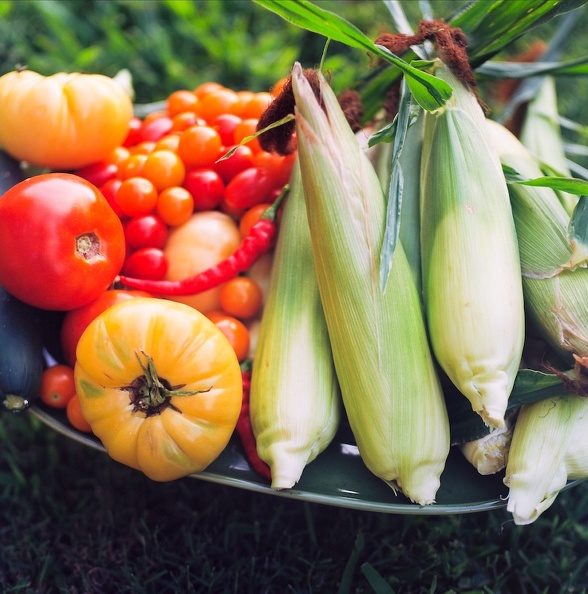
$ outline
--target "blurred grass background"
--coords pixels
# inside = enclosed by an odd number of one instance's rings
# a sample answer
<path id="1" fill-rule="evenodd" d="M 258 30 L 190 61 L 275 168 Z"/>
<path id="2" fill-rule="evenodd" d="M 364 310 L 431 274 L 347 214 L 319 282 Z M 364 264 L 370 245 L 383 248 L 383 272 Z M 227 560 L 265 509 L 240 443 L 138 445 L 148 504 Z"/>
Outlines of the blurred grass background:
<path id="1" fill-rule="evenodd" d="M 4 593 L 207 593 L 266 594 L 515 593 L 588 592 L 588 485 L 582 484 L 561 494 L 554 505 L 532 526 L 516 527 L 505 510 L 453 517 L 398 516 L 341 509 L 272 497 L 189 479 L 160 485 L 96 452 L 53 432 L 30 416 L 0 416 L 0 591 Z M 235 89 L 267 90 L 290 69 L 294 59 L 309 67 L 320 62 L 325 40 L 293 27 L 248 0 L 188 1 L 54 0 L 0 1 L 0 75 L 22 64 L 47 75 L 63 70 L 97 72 L 112 76 L 125 67 L 132 73 L 137 103 L 157 101 L 176 89 L 193 87 L 212 79 Z M 322 1 L 321 6 L 337 11 L 372 37 L 391 27 L 385 3 L 371 0 Z M 369 68 L 369 56 L 332 43 L 325 64 L 338 91 L 348 87 Z M 559 81 L 562 114 L 585 123 L 586 81 L 570 78 Z M 565 54 L 576 57 L 588 54 L 586 9 L 579 15 L 578 34 L 570 37 Z M 437 16 L 446 16 L 463 1 L 432 1 Z M 549 25 L 518 42 L 511 51 L 521 49 L 535 38 L 549 38 Z M 418 1 L 403 3 L 413 25 L 418 21 Z"/>

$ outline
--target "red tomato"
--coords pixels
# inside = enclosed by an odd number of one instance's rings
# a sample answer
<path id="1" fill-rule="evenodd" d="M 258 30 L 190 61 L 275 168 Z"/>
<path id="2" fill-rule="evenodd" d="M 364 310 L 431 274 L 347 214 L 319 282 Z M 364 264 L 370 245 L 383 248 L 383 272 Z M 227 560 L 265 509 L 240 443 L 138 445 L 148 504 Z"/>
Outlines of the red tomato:
<path id="1" fill-rule="evenodd" d="M 86 166 L 75 171 L 76 175 L 82 177 L 94 185 L 98 187 L 115 178 L 116 178 L 118 171 L 118 166 L 114 163 L 106 161 L 100 161 Z"/>
<path id="2" fill-rule="evenodd" d="M 99 190 L 81 177 L 63 173 L 50 173 L 29 178 L 6 191 L 0 202 L 0 283 L 15 297 L 39 308 L 51 310 L 70 310 L 92 301 L 110 286 L 120 271 L 125 257 L 125 243 L 122 223 Z"/>
<path id="3" fill-rule="evenodd" d="M 132 252 L 126 259 L 122 269 L 123 274 L 130 277 L 154 280 L 162 280 L 165 276 L 169 267 L 169 263 L 167 257 L 161 249 L 153 247 L 145 247 Z"/>
<path id="4" fill-rule="evenodd" d="M 150 247 L 163 248 L 167 240 L 168 233 L 167 226 L 163 220 L 157 215 L 150 214 L 133 217 L 125 226 L 125 235 L 127 246 L 132 249 L 137 249 L 145 247 Z"/>
<path id="5" fill-rule="evenodd" d="M 109 290 L 103 292 L 100 296 L 90 303 L 81 307 L 68 311 L 65 315 L 62 323 L 60 337 L 62 349 L 67 363 L 72 366 L 76 363 L 76 350 L 77 344 L 82 334 L 86 328 L 94 318 L 114 304 L 130 299 L 138 297 L 149 297 L 149 294 L 141 291 L 115 290 Z"/>

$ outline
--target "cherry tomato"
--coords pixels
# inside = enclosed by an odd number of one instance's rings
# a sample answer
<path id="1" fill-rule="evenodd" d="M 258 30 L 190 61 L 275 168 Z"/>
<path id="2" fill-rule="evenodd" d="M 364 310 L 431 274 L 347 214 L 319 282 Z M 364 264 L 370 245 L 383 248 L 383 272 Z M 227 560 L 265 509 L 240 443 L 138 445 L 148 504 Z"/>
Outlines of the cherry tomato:
<path id="1" fill-rule="evenodd" d="M 235 114 L 222 114 L 218 116 L 211 122 L 211 126 L 219 132 L 223 145 L 230 146 L 235 144 L 234 133 L 236 126 L 241 122 L 241 118 Z"/>
<path id="2" fill-rule="evenodd" d="M 178 154 L 185 164 L 187 168 L 206 167 L 210 167 L 221 156 L 222 146 L 222 142 L 219 133 L 213 128 L 208 126 L 196 125 L 187 129 L 182 133 L 177 150 Z"/>
<path id="3" fill-rule="evenodd" d="M 240 144 L 245 138 L 256 135 L 258 119 L 248 118 L 248 119 L 244 119 L 235 127 L 234 134 L 234 140 L 235 144 Z M 253 138 L 243 145 L 250 147 L 253 153 L 257 153 L 262 149 L 257 138 Z"/>
<path id="4" fill-rule="evenodd" d="M 133 116 L 130 121 L 127 135 L 123 143 L 123 147 L 129 147 L 134 145 L 140 141 L 140 131 L 142 126 L 142 122 L 140 118 Z"/>
<path id="5" fill-rule="evenodd" d="M 209 81 L 202 83 L 198 86 L 193 91 L 199 99 L 200 99 L 210 92 L 218 90 L 224 88 L 220 83 L 213 81 Z"/>
<path id="6" fill-rule="evenodd" d="M 140 130 L 140 137 L 142 141 L 157 141 L 170 132 L 173 122 L 171 118 L 165 115 L 157 115 L 150 119 L 146 119 L 144 120 Z"/>
<path id="7" fill-rule="evenodd" d="M 88 433 L 92 432 L 91 426 L 84 417 L 77 394 L 68 401 L 66 408 L 66 416 L 71 425 L 76 429 L 82 432 Z"/>
<path id="8" fill-rule="evenodd" d="M 191 193 L 185 188 L 173 186 L 165 189 L 158 195 L 156 206 L 156 211 L 159 217 L 168 225 L 173 227 L 178 226 L 188 221 L 194 210 L 194 200 Z"/>
<path id="9" fill-rule="evenodd" d="M 166 223 L 157 215 L 149 214 L 134 217 L 125 225 L 125 238 L 128 247 L 134 250 L 145 247 L 150 247 L 163 248 L 167 240 L 168 232 Z"/>
<path id="10" fill-rule="evenodd" d="M 42 375 L 39 392 L 41 401 L 47 405 L 54 408 L 65 408 L 70 399 L 74 396 L 76 392 L 73 367 L 62 364 L 56 364 L 45 369 Z"/>
<path id="11" fill-rule="evenodd" d="M 138 176 L 125 179 L 120 186 L 116 195 L 116 201 L 122 213 L 130 217 L 152 213 L 157 203 L 158 192 L 154 184 L 149 180 L 143 177 Z"/>
<path id="12" fill-rule="evenodd" d="M 225 154 L 234 149 L 234 151 L 229 157 L 221 159 L 214 163 L 213 167 L 219 174 L 225 183 L 226 184 L 236 175 L 242 171 L 251 167 L 254 165 L 253 152 L 249 146 L 242 145 L 240 146 L 229 146 L 226 151 Z"/>
<path id="13" fill-rule="evenodd" d="M 199 100 L 197 96 L 194 92 L 185 89 L 181 89 L 171 93 L 167 98 L 166 103 L 166 110 L 169 115 L 173 116 L 182 112 L 197 112 Z"/>
<path id="14" fill-rule="evenodd" d="M 126 259 L 122 268 L 122 273 L 127 276 L 131 277 L 154 280 L 162 280 L 166 275 L 169 265 L 168 260 L 164 253 L 161 249 L 152 247 L 145 247 L 132 252 Z"/>
<path id="15" fill-rule="evenodd" d="M 138 155 L 138 154 L 145 155 L 149 155 L 154 149 L 156 142 L 154 141 L 141 141 L 129 149 L 129 154 L 133 154 Z"/>
<path id="16" fill-rule="evenodd" d="M 259 220 L 261 216 L 271 205 L 270 203 L 260 203 L 250 208 L 244 213 L 240 219 L 239 224 L 239 230 L 243 238 L 248 235 L 252 226 Z"/>
<path id="17" fill-rule="evenodd" d="M 78 176 L 82 177 L 94 185 L 99 187 L 108 181 L 115 178 L 118 172 L 118 167 L 116 164 L 105 161 L 100 161 L 76 170 L 75 172 Z"/>
<path id="18" fill-rule="evenodd" d="M 233 348 L 240 363 L 248 358 L 250 347 L 250 337 L 248 329 L 241 321 L 234 317 L 220 312 L 217 311 L 213 312 L 208 312 L 207 316 L 225 336 Z"/>
<path id="19" fill-rule="evenodd" d="M 294 152 L 288 155 L 284 156 L 264 151 L 260 151 L 253 155 L 253 165 L 265 169 L 269 174 L 272 179 L 272 182 L 275 188 L 281 188 L 289 182 L 296 157 L 296 153 Z"/>
<path id="20" fill-rule="evenodd" d="M 184 164 L 179 155 L 173 151 L 167 150 L 157 150 L 148 155 L 142 169 L 141 176 L 150 180 L 159 192 L 169 186 L 177 186 L 181 185 L 184 179 L 186 172 Z"/>
<path id="21" fill-rule="evenodd" d="M 181 112 L 177 114 L 172 117 L 172 126 L 170 132 L 181 132 L 195 125 L 206 125 L 206 122 L 193 112 L 187 111 L 185 112 Z"/>
<path id="22" fill-rule="evenodd" d="M 209 123 L 222 114 L 229 113 L 234 113 L 240 106 L 240 101 L 238 96 L 235 91 L 227 88 L 221 88 L 212 91 L 201 97 L 198 111 L 199 115 Z"/>
<path id="23" fill-rule="evenodd" d="M 138 297 L 149 297 L 149 294 L 141 291 L 134 291 L 113 289 L 105 291 L 92 302 L 81 307 L 68 311 L 65 315 L 62 322 L 60 334 L 60 340 L 62 349 L 66 362 L 73 367 L 76 361 L 76 348 L 79 340 L 84 331 L 92 320 L 111 306 L 122 301 Z"/>
<path id="24" fill-rule="evenodd" d="M 122 223 L 99 190 L 81 177 L 65 173 L 50 173 L 31 177 L 13 187 L 5 193 L 0 201 L 0 283 L 9 292 L 20 300 L 43 309 L 68 310 L 89 303 L 110 286 L 119 272 L 125 257 L 125 243 Z"/>
<path id="25" fill-rule="evenodd" d="M 177 152 L 177 148 L 179 143 L 180 135 L 175 132 L 171 132 L 171 133 L 163 137 L 156 142 L 154 150 L 166 150 L 170 151 Z"/>
<path id="26" fill-rule="evenodd" d="M 226 282 L 221 289 L 220 298 L 220 304 L 223 311 L 230 315 L 242 320 L 246 320 L 251 318 L 258 314 L 261 308 L 263 300 L 263 294 L 261 288 L 255 281 L 248 277 L 244 276 L 238 276 Z"/>
<path id="27" fill-rule="evenodd" d="M 108 181 L 100 187 L 100 190 L 115 213 L 119 216 L 123 214 L 118 205 L 116 201 L 116 195 L 121 184 L 122 184 L 122 180 L 116 178 Z"/>
<path id="28" fill-rule="evenodd" d="M 215 210 L 220 204 L 224 196 L 225 189 L 225 185 L 220 175 L 214 169 L 208 168 L 197 168 L 188 172 L 183 183 L 183 187 L 189 191 L 193 198 L 195 211 Z"/>
<path id="29" fill-rule="evenodd" d="M 127 158 L 122 161 L 119 165 L 118 177 L 123 180 L 133 177 L 140 176 L 143 166 L 147 159 L 147 155 L 140 153 L 131 153 Z"/>
<path id="30" fill-rule="evenodd" d="M 250 118 L 259 119 L 272 101 L 273 97 L 271 93 L 267 92 L 258 92 L 253 94 L 250 100 L 245 104 L 242 115 L 243 118 Z"/>
<path id="31" fill-rule="evenodd" d="M 257 167 L 251 167 L 235 175 L 227 185 L 225 191 L 225 200 L 230 207 L 240 209 L 247 209 L 256 204 L 263 202 L 267 202 L 274 187 L 273 180 L 269 174 L 265 169 Z"/>

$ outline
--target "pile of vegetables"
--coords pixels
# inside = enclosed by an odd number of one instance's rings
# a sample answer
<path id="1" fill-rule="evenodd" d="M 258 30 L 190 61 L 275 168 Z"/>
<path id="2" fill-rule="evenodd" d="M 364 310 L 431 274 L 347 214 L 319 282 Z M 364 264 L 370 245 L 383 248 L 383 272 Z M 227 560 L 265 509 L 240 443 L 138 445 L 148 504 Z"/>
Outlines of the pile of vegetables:
<path id="1" fill-rule="evenodd" d="M 374 55 L 374 70 L 344 97 L 337 97 L 324 73 L 294 64 L 291 75 L 267 92 L 236 91 L 212 82 L 172 93 L 164 102 L 135 110 L 118 82 L 98 75 L 62 74 L 46 77 L 25 70 L 0 77 L 0 139 L 4 172 L 0 201 L 1 340 L 12 348 L 0 357 L 0 407 L 21 413 L 39 398 L 40 406 L 63 408 L 75 429 L 94 433 L 111 457 L 161 482 L 205 470 L 238 432 L 251 466 L 277 490 L 295 487 L 306 467 L 330 445 L 342 423 L 349 424 L 363 462 L 370 471 L 417 505 L 433 505 L 450 450 L 458 447 L 480 474 L 504 472 L 514 522 L 530 523 L 549 507 L 569 479 L 588 477 L 585 436 L 588 299 L 585 205 L 588 183 L 568 168 L 559 126 L 553 75 L 588 73 L 587 57 L 568 64 L 543 59 L 493 68 L 491 58 L 532 26 L 585 4 L 582 0 L 534 1 L 523 12 L 516 2 L 470 3 L 446 21 L 423 19 L 414 33 L 403 19 L 400 3 L 390 2 L 391 15 L 400 32 L 373 41 L 336 15 L 303 0 L 288 3 L 255 0 L 299 26 Z M 477 76 L 503 78 L 543 77 L 541 90 L 507 126 L 489 117 L 479 96 Z M 11 118 L 21 101 L 32 116 L 59 123 L 46 145 L 17 133 Z M 82 141 L 90 125 L 95 143 Z M 546 127 L 544 105 L 553 119 Z"/>

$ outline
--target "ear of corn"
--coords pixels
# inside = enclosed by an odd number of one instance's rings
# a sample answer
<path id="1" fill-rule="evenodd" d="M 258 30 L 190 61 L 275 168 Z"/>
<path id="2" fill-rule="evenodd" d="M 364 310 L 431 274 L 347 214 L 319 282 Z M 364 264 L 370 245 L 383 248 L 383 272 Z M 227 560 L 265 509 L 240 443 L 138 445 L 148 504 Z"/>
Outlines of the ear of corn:
<path id="1" fill-rule="evenodd" d="M 418 295 L 402 246 L 397 244 L 386 289 L 381 291 L 379 281 L 379 256 L 385 228 L 385 204 L 381 184 L 369 160 L 360 149 L 332 90 L 319 74 L 321 105 L 297 63 L 292 76 L 296 105 L 296 127 L 299 156 L 316 272 L 345 410 L 364 463 L 378 477 L 401 490 L 412 501 L 422 505 L 434 502 L 449 449 L 449 425 L 443 396 L 428 343 Z"/>
<path id="2" fill-rule="evenodd" d="M 588 356 L 588 269 L 578 265 L 585 263 L 583 255 L 574 252 L 567 235 L 570 218 L 553 190 L 546 188 L 527 186 L 515 183 L 508 186 L 519 243 L 526 311 L 545 340 L 570 364 L 574 364 L 573 355 Z M 511 167 L 525 177 L 534 178 L 542 176 L 537 162 L 516 137 L 499 124 L 489 121 L 487 125 L 490 137 L 504 165 Z"/>
<path id="3" fill-rule="evenodd" d="M 424 298 L 431 341 L 437 360 L 457 388 L 470 400 L 472 407 L 491 428 L 504 427 L 504 414 L 521 359 L 524 336 L 524 318 L 521 276 L 516 236 L 506 183 L 498 158 L 485 139 L 485 117 L 475 97 L 441 65 L 434 74 L 450 82 L 455 94 L 442 111 L 425 114 L 425 131 L 421 180 L 421 250 Z"/>
<path id="4" fill-rule="evenodd" d="M 514 429 L 514 418 L 506 416 L 504 428 L 494 429 L 484 436 L 478 439 L 461 444 L 459 447 L 462 453 L 465 457 L 476 469 L 482 475 L 488 475 L 497 473 L 504 469 L 507 463 L 509 450 Z"/>
<path id="5" fill-rule="evenodd" d="M 328 446 L 334 436 L 339 424 L 340 400 L 327 330 L 320 300 L 312 256 L 310 237 L 298 165 L 296 164 L 291 181 L 290 190 L 282 215 L 279 234 L 273 261 L 273 267 L 253 362 L 250 396 L 250 415 L 259 456 L 271 467 L 272 489 L 291 488 L 299 479 L 306 465 Z"/>
<path id="6" fill-rule="evenodd" d="M 564 488 L 569 478 L 579 478 L 588 476 L 588 445 L 587 441 L 588 429 L 588 400 L 569 394 L 522 406 L 518 415 L 510 448 L 504 481 L 509 488 L 507 510 L 511 513 L 516 524 L 523 525 L 532 523 L 547 509 L 552 505 L 560 491 Z"/>

